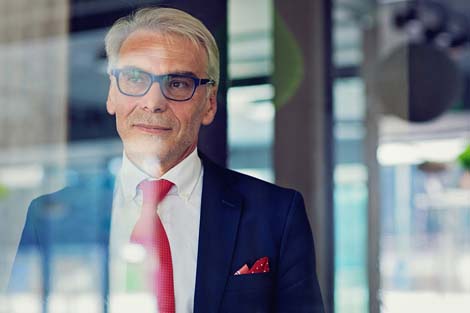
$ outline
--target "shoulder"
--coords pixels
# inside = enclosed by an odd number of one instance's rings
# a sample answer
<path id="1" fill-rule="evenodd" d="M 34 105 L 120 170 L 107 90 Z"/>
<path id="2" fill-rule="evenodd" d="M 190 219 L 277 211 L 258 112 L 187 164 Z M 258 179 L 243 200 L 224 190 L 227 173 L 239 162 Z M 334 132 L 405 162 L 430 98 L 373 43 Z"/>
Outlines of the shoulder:
<path id="1" fill-rule="evenodd" d="M 286 188 L 240 172 L 223 167 L 215 163 L 203 155 L 201 157 L 205 174 L 207 173 L 212 178 L 218 179 L 231 186 L 254 191 L 261 193 L 272 193 L 284 195 L 292 195 L 295 193 L 299 193 L 295 190 L 290 188 Z"/>
<path id="2" fill-rule="evenodd" d="M 208 175 L 207 179 L 214 180 L 219 184 L 225 185 L 226 188 L 234 191 L 242 195 L 245 200 L 253 202 L 257 204 L 261 204 L 279 207 L 288 207 L 294 204 L 303 203 L 302 195 L 294 189 L 282 187 L 242 173 L 222 167 L 203 157 L 204 175 Z"/>
<path id="3" fill-rule="evenodd" d="M 228 175 L 232 182 L 233 186 L 236 186 L 241 189 L 255 192 L 261 194 L 265 193 L 271 195 L 279 195 L 285 197 L 292 197 L 299 192 L 295 190 L 290 188 L 286 188 L 260 179 L 240 172 L 229 169 L 225 169 L 227 177 Z"/>
<path id="4" fill-rule="evenodd" d="M 75 242 L 80 243 L 101 241 L 105 239 L 111 214 L 113 187 L 109 184 L 100 179 L 96 180 L 89 180 L 87 179 L 70 185 L 55 192 L 43 195 L 33 200 L 28 209 L 20 245 L 35 244 L 44 244 L 47 240 L 51 240 L 55 243 Z M 50 234 L 55 234 L 51 238 Z"/>

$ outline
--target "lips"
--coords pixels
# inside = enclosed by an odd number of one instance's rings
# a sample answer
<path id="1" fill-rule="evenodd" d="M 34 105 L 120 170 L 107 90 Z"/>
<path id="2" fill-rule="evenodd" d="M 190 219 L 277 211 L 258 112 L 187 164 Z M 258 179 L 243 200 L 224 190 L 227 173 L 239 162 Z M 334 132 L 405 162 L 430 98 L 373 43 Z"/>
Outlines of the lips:
<path id="1" fill-rule="evenodd" d="M 138 129 L 145 132 L 157 134 L 164 133 L 171 131 L 171 127 L 161 126 L 159 125 L 145 124 L 137 123 L 139 124 L 134 124 L 133 126 Z"/>

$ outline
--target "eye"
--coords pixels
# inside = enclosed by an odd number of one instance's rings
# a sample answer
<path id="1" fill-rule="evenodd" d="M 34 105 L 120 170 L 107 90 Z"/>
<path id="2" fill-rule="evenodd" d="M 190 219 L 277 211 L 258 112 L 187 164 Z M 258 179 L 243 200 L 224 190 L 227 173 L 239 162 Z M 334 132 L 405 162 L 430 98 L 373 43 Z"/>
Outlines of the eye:
<path id="1" fill-rule="evenodd" d="M 182 89 L 189 88 L 190 86 L 190 84 L 187 79 L 183 79 L 175 78 L 169 81 L 169 87 L 175 89 Z"/>
<path id="2" fill-rule="evenodd" d="M 122 74 L 124 80 L 130 83 L 140 83 L 146 81 L 146 78 L 144 74 L 140 71 L 135 69 L 130 69 L 132 70 L 123 71 Z"/>

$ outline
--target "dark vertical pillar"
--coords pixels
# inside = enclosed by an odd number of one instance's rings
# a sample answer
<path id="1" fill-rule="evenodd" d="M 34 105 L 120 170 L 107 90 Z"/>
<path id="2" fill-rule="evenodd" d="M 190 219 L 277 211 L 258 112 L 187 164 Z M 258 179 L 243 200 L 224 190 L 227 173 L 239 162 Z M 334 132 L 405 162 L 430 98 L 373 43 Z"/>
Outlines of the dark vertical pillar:
<path id="1" fill-rule="evenodd" d="M 276 180 L 279 184 L 296 188 L 303 193 L 315 239 L 317 260 L 317 269 L 325 305 L 327 312 L 334 312 L 334 257 L 333 192 L 333 127 L 331 58 L 332 54 L 331 42 L 332 32 L 331 18 L 332 10 L 331 0 L 312 1 L 308 0 L 299 0 L 292 2 L 277 0 L 275 6 L 274 55 L 275 74 L 273 78 L 276 93 L 275 100 L 276 109 L 274 153 Z"/>
<path id="2" fill-rule="evenodd" d="M 369 306 L 369 313 L 380 313 L 381 302 L 379 294 L 381 283 L 379 257 L 380 255 L 380 233 L 381 235 L 380 214 L 381 199 L 380 190 L 380 166 L 377 159 L 377 153 L 379 141 L 379 121 L 383 111 L 380 101 L 377 101 L 376 91 L 374 87 L 374 78 L 376 71 L 375 67 L 378 62 L 378 53 L 380 28 L 372 27 L 364 30 L 363 37 L 364 38 L 363 47 L 364 58 L 369 61 L 362 65 L 362 74 L 365 82 L 366 98 L 366 120 L 365 155 L 365 161 L 368 171 L 368 178 L 367 182 L 368 192 L 367 248 L 367 267 Z"/>

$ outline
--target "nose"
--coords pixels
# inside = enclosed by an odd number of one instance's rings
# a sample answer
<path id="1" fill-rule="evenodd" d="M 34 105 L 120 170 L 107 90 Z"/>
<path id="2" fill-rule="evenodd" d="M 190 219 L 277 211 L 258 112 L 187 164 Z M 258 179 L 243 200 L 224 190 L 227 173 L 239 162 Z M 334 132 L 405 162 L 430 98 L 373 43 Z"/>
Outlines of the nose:
<path id="1" fill-rule="evenodd" d="M 164 96 L 161 91 L 160 87 L 158 83 L 154 83 L 149 90 L 145 95 L 141 97 L 141 102 L 140 100 L 141 108 L 144 110 L 152 113 L 165 111 L 167 107 L 168 101 Z"/>

